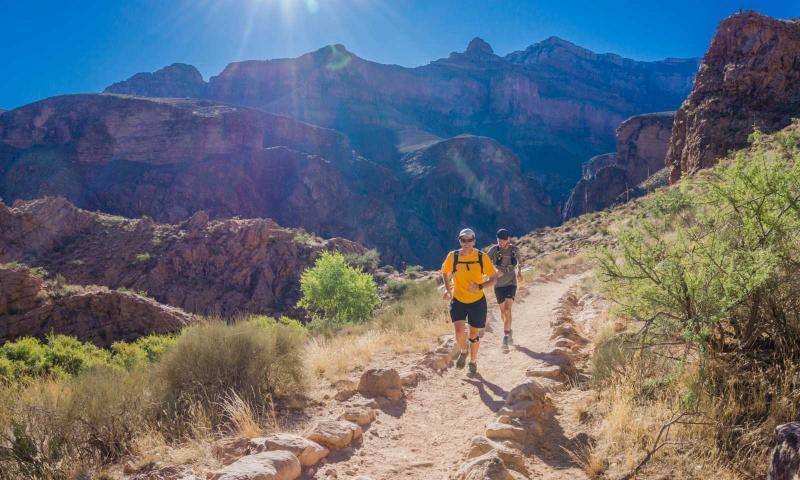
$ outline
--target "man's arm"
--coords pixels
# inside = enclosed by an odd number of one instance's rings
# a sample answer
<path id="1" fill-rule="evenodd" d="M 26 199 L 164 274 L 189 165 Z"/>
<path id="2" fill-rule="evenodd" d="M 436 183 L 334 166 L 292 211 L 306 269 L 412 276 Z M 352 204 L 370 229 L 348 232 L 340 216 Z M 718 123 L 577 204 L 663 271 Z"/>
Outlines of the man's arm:
<path id="1" fill-rule="evenodd" d="M 521 257 L 520 258 L 519 253 L 518 249 L 516 253 L 517 263 L 517 278 L 518 282 L 520 282 L 524 281 L 523 270 L 523 261 Z"/>
<path id="2" fill-rule="evenodd" d="M 443 298 L 447 299 L 452 298 L 452 287 L 450 283 L 450 279 L 452 274 L 448 272 L 443 272 L 442 277 L 445 289 L 445 294 L 444 292 Z"/>

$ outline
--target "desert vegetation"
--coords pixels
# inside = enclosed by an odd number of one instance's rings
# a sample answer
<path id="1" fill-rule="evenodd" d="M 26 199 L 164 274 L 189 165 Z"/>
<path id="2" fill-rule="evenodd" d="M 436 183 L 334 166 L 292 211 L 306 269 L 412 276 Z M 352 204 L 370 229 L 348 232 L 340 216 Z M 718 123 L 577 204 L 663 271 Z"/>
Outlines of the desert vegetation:
<path id="1" fill-rule="evenodd" d="M 64 335 L 50 335 L 44 340 L 28 337 L 2 344 L 0 354 L 0 478 L 73 478 L 102 475 L 104 467 L 131 458 L 140 464 L 156 452 L 179 463 L 214 462 L 211 447 L 216 439 L 229 435 L 253 436 L 277 427 L 280 417 L 303 405 L 309 381 L 316 377 L 336 378 L 365 365 L 380 352 L 409 351 L 426 347 L 449 325 L 443 321 L 445 308 L 434 284 L 408 281 L 399 300 L 379 308 L 376 287 L 370 276 L 347 263 L 341 254 L 323 254 L 305 276 L 305 299 L 314 320 L 307 326 L 285 317 L 250 316 L 233 321 L 207 319 L 174 335 L 149 335 L 132 342 L 115 342 L 108 350 Z M 364 299 L 365 305 L 353 305 Z"/>
<path id="2" fill-rule="evenodd" d="M 796 124 L 772 136 L 753 133 L 750 147 L 735 154 L 720 166 L 648 197 L 616 234 L 616 245 L 597 252 L 599 284 L 614 305 L 612 315 L 629 323 L 626 332 L 600 339 L 594 358 L 593 378 L 604 410 L 598 449 L 607 457 L 622 457 L 630 479 L 648 467 L 647 463 L 663 454 L 681 455 L 692 451 L 693 459 L 683 464 L 709 464 L 736 475 L 752 478 L 764 475 L 774 426 L 797 418 L 800 353 L 800 310 L 797 271 L 800 241 L 800 124 Z"/>

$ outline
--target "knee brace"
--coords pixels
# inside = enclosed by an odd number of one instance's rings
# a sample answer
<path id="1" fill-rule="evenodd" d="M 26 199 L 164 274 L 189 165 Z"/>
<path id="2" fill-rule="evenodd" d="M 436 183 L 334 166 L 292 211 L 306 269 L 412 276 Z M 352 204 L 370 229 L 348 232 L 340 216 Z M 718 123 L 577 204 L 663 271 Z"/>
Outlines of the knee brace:
<path id="1" fill-rule="evenodd" d="M 480 341 L 480 336 L 477 337 L 468 339 L 470 343 L 475 343 Z"/>

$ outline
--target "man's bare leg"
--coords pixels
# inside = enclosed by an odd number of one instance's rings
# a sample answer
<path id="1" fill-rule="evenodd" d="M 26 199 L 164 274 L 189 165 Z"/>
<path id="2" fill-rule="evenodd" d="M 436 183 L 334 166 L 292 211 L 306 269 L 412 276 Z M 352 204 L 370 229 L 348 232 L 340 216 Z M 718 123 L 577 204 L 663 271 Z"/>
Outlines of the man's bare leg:
<path id="1" fill-rule="evenodd" d="M 470 348 L 470 363 L 477 363 L 477 359 L 480 341 L 479 341 L 481 329 L 470 326 L 469 328 Z"/>
<path id="2" fill-rule="evenodd" d="M 458 358 L 459 355 L 466 355 L 468 348 L 467 334 L 465 328 L 466 320 L 460 320 L 453 322 L 455 333 L 455 344 L 454 349 L 456 353 L 454 356 Z M 463 360 L 459 362 L 457 360 L 457 368 L 463 368 Z"/>

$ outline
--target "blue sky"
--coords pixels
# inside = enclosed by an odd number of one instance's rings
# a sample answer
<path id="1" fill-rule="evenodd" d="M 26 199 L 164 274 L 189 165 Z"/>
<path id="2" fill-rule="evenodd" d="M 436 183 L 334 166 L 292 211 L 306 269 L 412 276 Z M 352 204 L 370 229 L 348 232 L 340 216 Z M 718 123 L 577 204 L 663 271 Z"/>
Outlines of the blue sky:
<path id="1" fill-rule="evenodd" d="M 414 67 L 463 49 L 473 36 L 482 36 L 502 55 L 555 35 L 599 52 L 613 52 L 635 59 L 702 56 L 720 20 L 742 7 L 780 18 L 800 17 L 800 0 L 768 1 L 692 1 L 678 0 L 653 2 L 580 0 L 576 1 L 366 0 L 178 0 L 98 1 L 0 0 L 0 108 L 9 109 L 46 97 L 60 94 L 98 91 L 137 72 L 154 70 L 177 61 L 196 65 L 206 79 L 220 72 L 227 63 L 238 60 L 293 57 L 331 43 L 342 43 L 361 57 L 380 62 Z"/>

